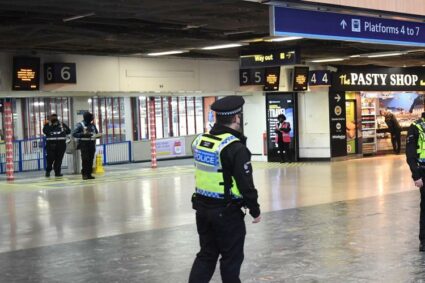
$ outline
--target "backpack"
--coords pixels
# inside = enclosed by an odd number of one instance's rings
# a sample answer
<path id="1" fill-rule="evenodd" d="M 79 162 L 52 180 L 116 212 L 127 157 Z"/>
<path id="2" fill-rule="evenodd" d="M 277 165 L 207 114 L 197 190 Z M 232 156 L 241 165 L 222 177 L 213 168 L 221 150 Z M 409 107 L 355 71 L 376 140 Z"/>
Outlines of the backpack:
<path id="1" fill-rule="evenodd" d="M 79 140 L 76 138 L 71 134 L 72 135 L 68 135 L 66 141 L 66 151 L 64 151 L 68 154 L 73 154 L 79 149 L 78 144 L 79 146 Z M 81 121 L 81 125 L 82 125 L 84 129 L 85 127 L 84 125 Z"/>

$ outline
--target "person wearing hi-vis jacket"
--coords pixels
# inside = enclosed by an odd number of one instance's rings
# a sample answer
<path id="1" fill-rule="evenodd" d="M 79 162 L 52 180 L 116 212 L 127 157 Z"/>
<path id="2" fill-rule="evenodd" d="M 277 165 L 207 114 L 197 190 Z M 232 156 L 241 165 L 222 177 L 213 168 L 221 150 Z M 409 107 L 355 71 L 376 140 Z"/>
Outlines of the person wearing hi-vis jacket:
<path id="1" fill-rule="evenodd" d="M 276 132 L 275 141 L 275 142 L 278 146 L 281 163 L 286 162 L 291 162 L 290 153 L 290 147 L 291 139 L 290 135 L 291 127 L 289 122 L 286 122 L 286 117 L 283 113 L 277 116 L 278 122 L 276 125 L 275 134 Z"/>
<path id="2" fill-rule="evenodd" d="M 96 149 L 96 139 L 98 136 L 98 131 L 94 123 L 93 124 L 94 116 L 89 112 L 85 112 L 83 116 L 83 121 L 77 124 L 75 129 L 73 133 L 74 138 L 79 140 L 78 147 L 81 151 L 82 167 L 82 179 L 85 180 L 92 179 L 96 179 L 92 175 L 93 160 L 95 155 Z"/>

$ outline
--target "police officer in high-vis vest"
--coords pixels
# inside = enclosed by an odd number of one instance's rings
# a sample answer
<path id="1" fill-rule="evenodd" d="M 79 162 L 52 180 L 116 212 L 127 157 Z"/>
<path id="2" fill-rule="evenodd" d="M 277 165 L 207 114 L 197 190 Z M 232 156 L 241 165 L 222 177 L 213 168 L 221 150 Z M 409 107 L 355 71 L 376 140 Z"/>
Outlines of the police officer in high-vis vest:
<path id="1" fill-rule="evenodd" d="M 425 189 L 424 185 L 425 169 L 425 112 L 423 112 L 421 118 L 413 123 L 412 124 L 409 129 L 408 132 L 406 144 L 406 152 L 407 162 L 409 166 L 412 173 L 412 177 L 414 181 L 416 187 L 420 189 L 421 198 L 420 209 L 420 223 L 419 236 L 420 244 L 419 249 L 421 252 L 425 251 Z"/>
<path id="2" fill-rule="evenodd" d="M 70 129 L 67 125 L 63 123 L 58 120 L 57 114 L 51 114 L 50 117 L 49 122 L 45 124 L 43 128 L 43 132 L 46 137 L 46 171 L 45 176 L 50 178 L 50 173 L 54 168 L 55 176 L 58 177 L 64 176 L 61 173 L 61 168 L 62 162 L 66 148 L 66 136 L 71 133 Z"/>
<path id="3" fill-rule="evenodd" d="M 261 221 L 259 205 L 257 201 L 258 195 L 253 182 L 251 160 L 251 154 L 246 145 L 246 138 L 241 132 L 241 114 L 244 101 L 242 97 L 236 96 L 229 96 L 216 101 L 210 108 L 216 113 L 216 123 L 208 134 L 203 134 L 197 137 L 192 144 L 196 168 L 195 174 L 196 190 L 192 198 L 193 207 L 196 211 L 196 218 L 197 228 L 200 240 L 200 251 L 197 255 L 191 270 L 189 283 L 198 283 L 209 282 L 214 272 L 218 259 L 221 255 L 220 266 L 222 281 L 230 283 L 241 282 L 239 278 L 240 270 L 244 257 L 243 249 L 246 231 L 242 207 L 247 207 L 251 215 L 254 219 L 253 224 Z"/>

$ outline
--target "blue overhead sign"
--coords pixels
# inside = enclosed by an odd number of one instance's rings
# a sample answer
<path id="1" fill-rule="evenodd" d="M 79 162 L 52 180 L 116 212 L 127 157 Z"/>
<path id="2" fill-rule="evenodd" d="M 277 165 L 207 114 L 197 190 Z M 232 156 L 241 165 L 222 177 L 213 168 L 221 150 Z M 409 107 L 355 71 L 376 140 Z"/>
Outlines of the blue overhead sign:
<path id="1" fill-rule="evenodd" d="M 301 36 L 307 38 L 357 41 L 375 43 L 419 46 L 425 46 L 425 23 L 409 21 L 404 21 L 344 14 L 304 10 L 281 7 L 271 7 L 273 15 L 271 18 L 271 35 L 280 36 Z"/>

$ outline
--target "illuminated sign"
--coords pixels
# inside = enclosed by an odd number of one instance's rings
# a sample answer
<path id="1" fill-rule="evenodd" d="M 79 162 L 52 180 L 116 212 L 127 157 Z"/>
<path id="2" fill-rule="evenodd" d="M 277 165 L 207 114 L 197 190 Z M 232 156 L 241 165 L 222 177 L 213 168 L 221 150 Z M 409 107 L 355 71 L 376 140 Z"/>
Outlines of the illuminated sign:
<path id="1" fill-rule="evenodd" d="M 272 68 L 266 68 L 265 75 L 265 81 L 264 90 L 267 91 L 275 91 L 279 89 L 280 69 L 280 67 L 276 67 Z"/>
<path id="2" fill-rule="evenodd" d="M 310 71 L 309 74 L 309 81 L 308 83 L 310 87 L 319 86 L 326 86 L 331 85 L 331 74 L 329 71 L 321 70 L 317 70 L 313 71 Z"/>
<path id="3" fill-rule="evenodd" d="M 345 68 L 334 75 L 333 80 L 333 89 L 338 90 L 350 90 L 357 91 L 355 90 L 396 91 L 418 91 L 425 90 L 425 73 L 423 68 L 384 68 L 380 67 L 370 68 L 362 68 L 354 67 L 351 69 Z"/>
<path id="4" fill-rule="evenodd" d="M 44 64 L 44 83 L 47 84 L 56 83 L 60 83 L 75 84 L 76 82 L 76 64 L 74 63 L 48 63 Z"/>
<path id="5" fill-rule="evenodd" d="M 17 57 L 13 57 L 13 75 L 12 90 L 39 90 L 39 80 L 40 58 Z"/>
<path id="6" fill-rule="evenodd" d="M 240 68 L 261 67 L 273 66 L 290 65 L 297 64 L 299 61 L 298 51 L 294 50 L 278 50 L 280 51 L 259 52 L 247 54 L 240 55 Z"/>
<path id="7" fill-rule="evenodd" d="M 298 36 L 306 38 L 334 40 L 344 40 L 386 44 L 408 45 L 415 46 L 425 46 L 425 23 L 418 21 L 405 21 L 393 19 L 387 19 L 379 17 L 371 17 L 320 11 L 295 9 L 283 7 L 271 7 L 272 11 L 272 17 L 270 17 L 271 35 L 276 36 Z"/>
<path id="8" fill-rule="evenodd" d="M 257 69 L 240 69 L 240 86 L 255 85 L 264 85 L 264 74 L 265 70 L 264 68 L 261 68 Z"/>
<path id="9" fill-rule="evenodd" d="M 308 87 L 308 82 L 309 68 L 307 67 L 295 67 L 294 69 L 294 73 L 293 78 L 294 76 L 293 90 L 296 91 L 306 91 Z"/>

